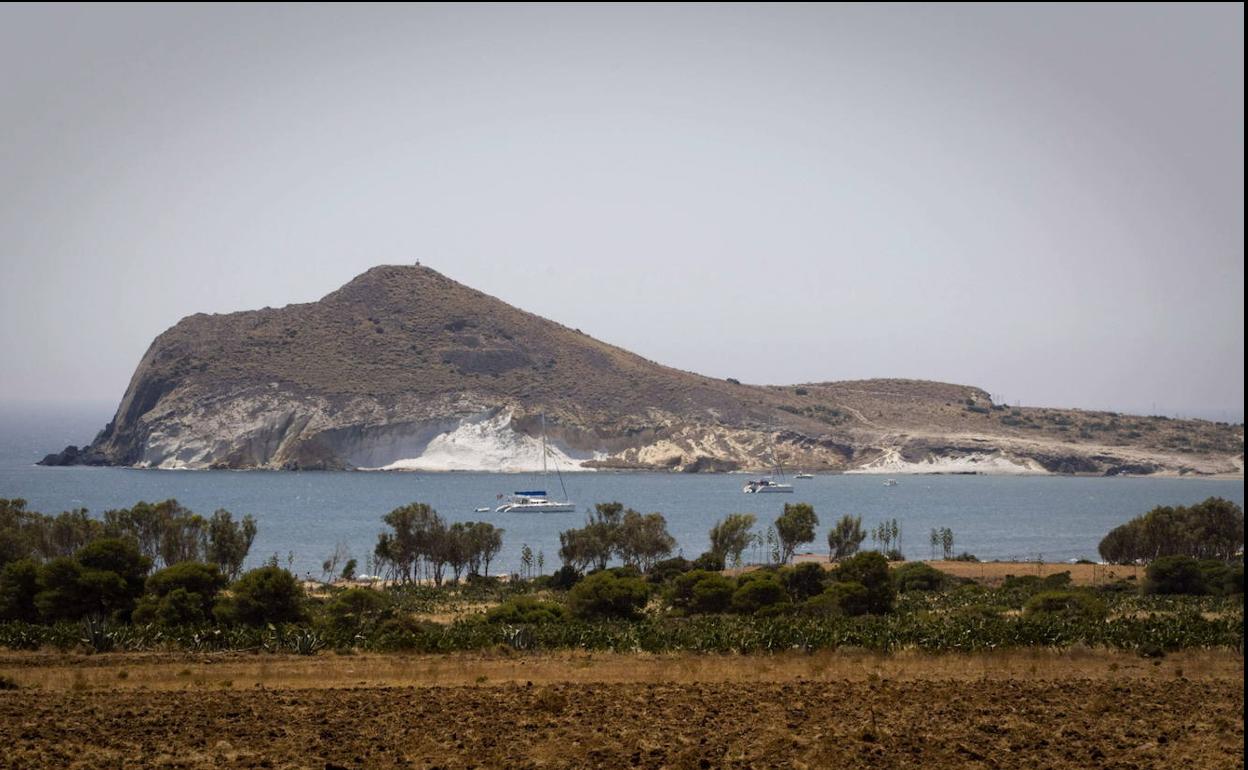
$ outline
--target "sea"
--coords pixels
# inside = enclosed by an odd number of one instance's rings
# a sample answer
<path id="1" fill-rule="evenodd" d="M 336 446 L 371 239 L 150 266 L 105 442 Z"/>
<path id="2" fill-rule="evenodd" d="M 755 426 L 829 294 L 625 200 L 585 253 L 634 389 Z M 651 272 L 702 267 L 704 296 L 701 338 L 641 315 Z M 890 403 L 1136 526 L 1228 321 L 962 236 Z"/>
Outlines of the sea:
<path id="1" fill-rule="evenodd" d="M 113 405 L 0 405 L 0 498 L 24 498 L 29 509 L 49 513 L 84 507 L 94 514 L 144 501 L 175 500 L 205 516 L 222 507 L 238 516 L 252 514 L 259 527 L 248 561 L 257 566 L 273 556 L 302 576 L 321 577 L 321 565 L 341 543 L 364 570 L 388 511 L 411 502 L 427 502 L 447 521 L 486 521 L 504 529 L 504 547 L 490 571 L 519 572 L 523 547 L 542 556 L 546 573 L 558 568 L 559 531 L 582 525 L 594 503 L 616 501 L 643 513 L 662 512 L 680 554 L 692 559 L 707 549 L 709 527 L 728 513 L 753 513 L 760 533 L 781 514 L 785 503 L 810 502 L 819 517 L 818 539 L 805 550 L 826 554 L 826 531 L 844 513 L 862 517 L 864 529 L 895 518 L 901 531 L 900 548 L 908 559 L 932 558 L 929 534 L 934 527 L 953 530 L 955 552 L 969 552 L 982 560 L 1045 561 L 1098 560 L 1097 543 L 1110 529 L 1158 505 L 1191 504 L 1216 495 L 1244 505 L 1244 481 L 1194 478 L 1103 478 L 1043 476 L 903 475 L 891 487 L 881 475 L 821 475 L 805 480 L 787 479 L 796 488 L 793 494 L 746 495 L 741 491 L 747 475 L 628 472 L 575 472 L 541 478 L 532 474 L 385 472 L 188 471 L 77 467 L 50 468 L 34 465 L 38 459 L 69 444 L 85 445 L 110 418 Z M 578 513 L 506 514 L 493 511 L 502 497 L 514 491 L 542 488 L 575 501 Z M 753 562 L 767 559 L 762 547 L 746 554 Z"/>

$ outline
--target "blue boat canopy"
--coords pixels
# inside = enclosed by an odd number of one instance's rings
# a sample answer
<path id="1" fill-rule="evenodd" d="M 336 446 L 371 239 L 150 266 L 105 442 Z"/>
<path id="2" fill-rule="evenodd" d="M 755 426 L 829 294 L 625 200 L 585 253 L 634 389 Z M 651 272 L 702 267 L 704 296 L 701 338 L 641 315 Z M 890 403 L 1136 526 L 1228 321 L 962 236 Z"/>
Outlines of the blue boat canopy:
<path id="1" fill-rule="evenodd" d="M 530 496 L 534 497 L 541 496 L 546 496 L 547 492 L 544 490 L 535 490 L 531 491 L 517 491 L 512 494 L 520 496 Z"/>

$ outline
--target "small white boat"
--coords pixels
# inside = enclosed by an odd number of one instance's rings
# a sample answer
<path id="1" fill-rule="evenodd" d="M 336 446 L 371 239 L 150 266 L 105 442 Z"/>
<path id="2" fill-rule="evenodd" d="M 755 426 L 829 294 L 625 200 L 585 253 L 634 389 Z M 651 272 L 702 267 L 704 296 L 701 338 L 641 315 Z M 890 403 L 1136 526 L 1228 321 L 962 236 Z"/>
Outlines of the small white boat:
<path id="1" fill-rule="evenodd" d="M 883 482 L 884 486 L 892 487 L 898 485 L 897 479 L 888 479 Z"/>
<path id="2" fill-rule="evenodd" d="M 474 509 L 474 512 L 480 513 L 483 512 L 488 512 L 492 509 L 491 508 L 487 506 L 488 507 L 478 507 Z"/>
<path id="3" fill-rule="evenodd" d="M 762 479 L 755 481 L 748 481 L 743 488 L 743 492 L 747 494 L 774 493 L 793 493 L 794 490 L 791 484 L 778 483 L 769 479 Z"/>
<path id="4" fill-rule="evenodd" d="M 794 475 L 794 479 L 814 479 L 814 474 L 806 472 L 801 472 Z"/>

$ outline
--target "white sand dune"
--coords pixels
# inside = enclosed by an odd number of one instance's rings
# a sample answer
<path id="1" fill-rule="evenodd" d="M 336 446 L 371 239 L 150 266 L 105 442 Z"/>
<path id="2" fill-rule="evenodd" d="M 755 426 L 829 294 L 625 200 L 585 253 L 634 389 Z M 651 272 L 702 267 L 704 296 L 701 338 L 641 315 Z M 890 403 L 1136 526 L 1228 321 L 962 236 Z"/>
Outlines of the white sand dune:
<path id="1" fill-rule="evenodd" d="M 464 419 L 455 429 L 434 437 L 418 457 L 401 459 L 384 466 L 381 470 L 527 472 L 542 470 L 542 439 L 514 431 L 510 426 L 512 415 L 508 410 L 492 417 Z M 574 457 L 555 443 L 547 442 L 547 467 L 551 470 L 588 470 L 581 467 L 582 462 L 593 457 Z"/>

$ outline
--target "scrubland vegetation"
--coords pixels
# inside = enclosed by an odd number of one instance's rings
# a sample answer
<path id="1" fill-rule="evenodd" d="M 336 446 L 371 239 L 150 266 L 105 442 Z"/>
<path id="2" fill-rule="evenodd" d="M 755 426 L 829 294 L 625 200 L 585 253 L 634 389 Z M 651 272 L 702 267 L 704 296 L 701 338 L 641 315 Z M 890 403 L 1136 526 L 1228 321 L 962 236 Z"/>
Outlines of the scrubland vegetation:
<path id="1" fill-rule="evenodd" d="M 171 502 L 106 513 L 101 521 L 72 513 L 51 517 L 27 511 L 21 500 L 0 502 L 0 648 L 72 650 L 241 650 L 311 654 L 322 650 L 439 652 L 489 649 L 735 652 L 834 649 L 964 651 L 1081 645 L 1131 650 L 1150 657 L 1185 648 L 1243 648 L 1242 510 L 1226 501 L 1211 500 L 1177 515 L 1161 508 L 1126 526 L 1147 528 L 1154 522 L 1199 521 L 1225 538 L 1190 556 L 1192 542 L 1179 536 L 1157 541 L 1144 581 L 1125 580 L 1092 587 L 1072 587 L 1069 574 L 1013 576 L 993 587 L 949 575 L 921 562 L 890 563 L 880 551 L 859 549 L 866 536 L 859 520 L 844 516 L 828 534 L 835 562 L 786 564 L 797 545 L 815 540 L 818 517 L 808 504 L 790 504 L 767 532 L 777 557 L 769 564 L 727 571 L 751 544 L 754 516 L 732 514 L 711 530 L 712 549 L 695 560 L 669 557 L 675 545 L 660 514 L 642 515 L 617 503 L 600 504 L 581 527 L 561 535 L 563 566 L 549 576 L 488 578 L 488 563 L 501 546 L 503 532 L 488 524 L 447 525 L 430 507 L 416 502 L 388 514 L 372 560 L 392 579 L 368 584 L 341 581 L 310 588 L 275 562 L 239 575 L 255 526 L 222 510 L 206 521 Z M 872 539 L 887 548 L 896 524 L 877 526 Z M 1240 522 L 1238 548 L 1226 520 Z"/>

